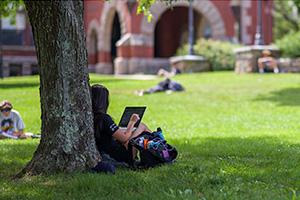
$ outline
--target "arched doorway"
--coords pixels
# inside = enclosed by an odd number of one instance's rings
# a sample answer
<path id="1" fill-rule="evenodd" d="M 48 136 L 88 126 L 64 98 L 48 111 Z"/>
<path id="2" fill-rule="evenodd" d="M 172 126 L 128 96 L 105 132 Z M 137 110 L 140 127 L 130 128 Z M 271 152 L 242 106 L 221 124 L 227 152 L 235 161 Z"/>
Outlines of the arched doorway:
<path id="1" fill-rule="evenodd" d="M 154 56 L 163 58 L 170 57 L 175 55 L 178 48 L 184 44 L 188 42 L 188 7 L 182 6 L 178 6 L 167 10 L 162 14 L 155 27 L 154 46 Z M 204 37 L 208 38 L 212 36 L 209 34 L 209 24 L 207 20 L 199 13 L 194 9 L 194 41 L 200 37 Z"/>
<path id="2" fill-rule="evenodd" d="M 120 41 L 121 35 L 121 26 L 119 18 L 118 12 L 115 12 L 115 13 L 112 25 L 111 38 L 111 60 L 113 65 L 115 59 L 117 56 L 117 48 L 116 44 L 119 39 Z M 113 69 L 113 74 L 114 72 L 114 67 Z"/>

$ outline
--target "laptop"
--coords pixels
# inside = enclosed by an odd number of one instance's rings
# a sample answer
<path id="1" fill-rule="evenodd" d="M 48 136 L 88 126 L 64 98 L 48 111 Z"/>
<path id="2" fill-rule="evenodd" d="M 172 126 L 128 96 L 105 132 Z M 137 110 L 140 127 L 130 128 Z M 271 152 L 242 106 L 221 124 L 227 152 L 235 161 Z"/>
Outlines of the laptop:
<path id="1" fill-rule="evenodd" d="M 140 119 L 135 123 L 134 128 L 135 130 L 138 127 L 141 121 L 143 116 L 146 109 L 146 107 L 145 106 L 141 106 L 135 107 L 131 106 L 133 107 L 125 107 L 124 111 L 120 120 L 119 125 L 118 123 L 119 128 L 123 129 L 127 129 L 127 126 L 130 120 L 130 118 L 132 115 L 133 114 L 138 114 Z"/>

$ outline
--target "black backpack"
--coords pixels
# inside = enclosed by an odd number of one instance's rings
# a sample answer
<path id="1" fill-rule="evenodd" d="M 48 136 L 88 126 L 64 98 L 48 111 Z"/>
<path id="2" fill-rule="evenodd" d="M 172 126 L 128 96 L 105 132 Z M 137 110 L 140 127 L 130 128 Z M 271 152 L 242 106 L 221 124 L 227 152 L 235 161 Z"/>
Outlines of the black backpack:
<path id="1" fill-rule="evenodd" d="M 143 168 L 153 167 L 161 164 L 174 162 L 178 154 L 176 148 L 167 143 L 167 142 L 164 138 L 162 131 L 159 127 L 156 131 L 151 133 L 149 132 L 144 132 L 138 136 L 130 140 L 128 148 L 130 152 L 132 151 L 132 147 L 135 147 L 139 152 L 139 158 L 138 162 L 134 162 L 132 163 L 136 163 L 134 167 Z"/>

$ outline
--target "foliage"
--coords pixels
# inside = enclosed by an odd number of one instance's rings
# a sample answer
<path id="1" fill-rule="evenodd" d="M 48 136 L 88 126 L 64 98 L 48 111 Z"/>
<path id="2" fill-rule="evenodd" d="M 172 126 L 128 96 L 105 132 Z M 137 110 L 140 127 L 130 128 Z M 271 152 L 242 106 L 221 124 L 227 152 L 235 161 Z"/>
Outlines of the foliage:
<path id="1" fill-rule="evenodd" d="M 152 16 L 152 15 L 150 11 L 150 9 L 151 5 L 155 3 L 156 0 L 138 0 L 138 7 L 137 12 L 138 14 L 142 13 L 147 16 L 149 22 L 150 20 L 151 22 Z"/>
<path id="2" fill-rule="evenodd" d="M 134 90 L 148 88 L 157 83 L 161 78 L 147 81 L 118 79 L 113 76 L 91 75 L 91 83 L 104 83 L 111 91 L 111 105 L 109 112 L 118 121 L 125 105 L 146 105 L 147 109 L 143 121 L 153 129 L 160 125 L 168 141 L 179 149 L 179 158 L 176 163 L 144 171 L 134 171 L 118 169 L 116 175 L 77 173 L 70 175 L 59 174 L 50 176 L 43 176 L 31 177 L 16 181 L 12 181 L 9 177 L 20 170 L 31 158 L 38 144 L 39 140 L 0 140 L 0 199 L 101 199 L 246 199 L 270 199 L 274 200 L 291 199 L 298 199 L 300 195 L 300 156 L 300 137 L 299 133 L 300 101 L 299 74 L 272 74 L 268 75 L 250 74 L 246 76 L 237 75 L 231 72 L 214 73 L 184 74 L 176 76 L 175 80 L 183 84 L 186 88 L 186 92 L 167 94 L 163 93 L 140 97 L 134 96 Z M 33 77 L 7 78 L 0 81 L 0 99 L 8 99 L 12 101 L 15 108 L 21 112 L 27 126 L 27 131 L 38 131 L 40 127 L 39 90 L 39 77 Z"/>
<path id="3" fill-rule="evenodd" d="M 300 57 L 300 31 L 299 31 L 295 33 L 291 33 L 286 35 L 281 39 L 276 41 L 276 45 L 278 46 L 281 51 L 283 56 L 290 57 Z"/>
<path id="4" fill-rule="evenodd" d="M 150 7 L 158 0 L 137 0 L 138 4 L 137 14 L 138 12 L 138 14 L 143 13 L 146 17 L 147 15 L 147 18 L 149 22 L 151 21 L 153 16 L 152 15 L 150 9 Z M 167 4 L 168 5 L 172 6 L 172 2 L 177 1 L 178 0 L 164 0 L 163 2 Z"/>
<path id="5" fill-rule="evenodd" d="M 226 70 L 233 70 L 235 62 L 235 55 L 233 51 L 235 48 L 240 47 L 239 45 L 230 43 L 230 42 L 221 41 L 213 40 L 199 39 L 194 46 L 194 51 L 196 55 L 201 55 L 205 57 L 208 61 L 210 64 L 213 71 Z M 177 51 L 177 55 L 187 55 L 188 53 L 188 48 L 189 48 L 188 44 L 186 44 Z"/>
<path id="6" fill-rule="evenodd" d="M 0 18 L 3 17 L 9 17 L 12 22 L 15 22 L 15 17 L 17 12 L 23 5 L 23 0 L 1 0 L 0 3 Z"/>
<path id="7" fill-rule="evenodd" d="M 279 39 L 283 37 L 287 33 L 300 31 L 300 0 L 275 0 L 274 3 L 274 22 L 275 20 L 274 27 L 274 37 L 275 39 Z"/>

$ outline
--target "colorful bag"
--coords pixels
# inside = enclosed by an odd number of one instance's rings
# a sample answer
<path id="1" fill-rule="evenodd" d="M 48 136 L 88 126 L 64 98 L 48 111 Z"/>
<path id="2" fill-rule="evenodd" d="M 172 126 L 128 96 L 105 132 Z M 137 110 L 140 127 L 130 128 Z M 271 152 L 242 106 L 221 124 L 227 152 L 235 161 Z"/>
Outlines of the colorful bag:
<path id="1" fill-rule="evenodd" d="M 129 146 L 134 147 L 139 150 L 140 154 L 140 158 L 139 165 L 141 167 L 153 167 L 159 164 L 165 163 L 169 163 L 174 162 L 178 154 L 176 148 L 167 143 L 160 128 L 158 128 L 157 131 L 151 133 L 147 132 L 143 132 L 143 133 L 136 137 L 131 139 L 129 143 Z"/>

